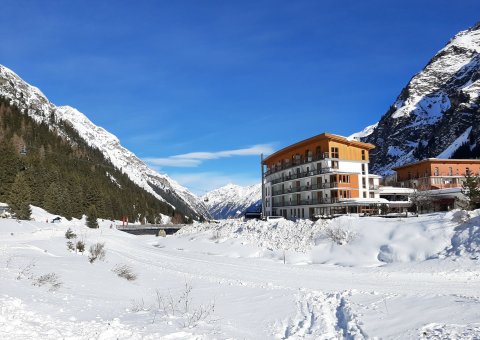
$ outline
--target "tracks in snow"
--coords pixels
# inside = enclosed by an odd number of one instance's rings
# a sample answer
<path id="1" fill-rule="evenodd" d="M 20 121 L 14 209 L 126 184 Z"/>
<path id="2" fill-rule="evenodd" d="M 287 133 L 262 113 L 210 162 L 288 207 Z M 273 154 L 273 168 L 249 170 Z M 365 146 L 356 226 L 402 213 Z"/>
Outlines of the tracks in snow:
<path id="1" fill-rule="evenodd" d="M 297 306 L 297 312 L 295 316 L 290 318 L 282 324 L 278 337 L 285 339 L 297 339 L 301 338 L 308 339 L 366 339 L 367 337 L 360 326 L 356 316 L 352 311 L 345 297 L 346 293 L 325 293 L 313 292 L 301 292 L 298 296 L 296 304 Z"/>

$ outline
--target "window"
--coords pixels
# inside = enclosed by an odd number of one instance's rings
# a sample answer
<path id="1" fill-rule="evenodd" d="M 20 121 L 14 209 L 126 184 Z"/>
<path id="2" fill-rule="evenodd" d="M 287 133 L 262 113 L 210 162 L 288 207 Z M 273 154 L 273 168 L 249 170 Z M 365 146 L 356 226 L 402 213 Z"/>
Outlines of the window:
<path id="1" fill-rule="evenodd" d="M 361 166 L 362 175 L 365 175 L 366 173 L 366 168 L 365 164 L 362 163 Z"/>
<path id="2" fill-rule="evenodd" d="M 339 158 L 339 151 L 338 147 L 331 147 L 331 158 Z"/>
<path id="3" fill-rule="evenodd" d="M 337 169 L 339 168 L 338 161 L 332 161 L 331 164 L 333 169 Z"/>
<path id="4" fill-rule="evenodd" d="M 436 167 L 434 169 L 434 176 L 439 176 L 439 169 L 440 168 Z"/>
<path id="5" fill-rule="evenodd" d="M 361 150 L 361 152 L 362 160 L 366 160 L 366 154 L 365 150 Z"/>
<path id="6" fill-rule="evenodd" d="M 305 159 L 307 162 L 311 162 L 312 160 L 312 151 L 311 151 L 307 149 L 305 152 Z"/>
<path id="7" fill-rule="evenodd" d="M 451 167 L 449 167 L 449 174 L 448 172 L 449 176 L 453 176 L 453 168 Z"/>
<path id="8" fill-rule="evenodd" d="M 366 180 L 363 176 L 362 181 L 362 187 L 365 188 L 366 188 Z"/>
<path id="9" fill-rule="evenodd" d="M 367 193 L 365 192 L 363 192 L 363 198 L 367 198 Z"/>
<path id="10" fill-rule="evenodd" d="M 466 175 L 470 174 L 470 170 L 469 167 L 466 167 L 465 174 L 468 174 Z"/>

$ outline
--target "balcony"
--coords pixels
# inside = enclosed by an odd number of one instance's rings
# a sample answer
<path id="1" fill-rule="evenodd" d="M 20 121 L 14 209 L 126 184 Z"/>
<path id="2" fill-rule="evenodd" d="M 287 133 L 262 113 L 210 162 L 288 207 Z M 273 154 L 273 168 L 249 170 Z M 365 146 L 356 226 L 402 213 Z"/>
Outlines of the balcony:
<path id="1" fill-rule="evenodd" d="M 329 168 L 324 168 L 312 170 L 305 172 L 294 173 L 290 175 L 284 176 L 284 177 L 272 180 L 271 183 L 272 185 L 277 184 L 283 182 L 294 180 L 307 177 L 324 174 L 328 173 L 332 173 L 335 169 L 328 167 Z"/>
<path id="2" fill-rule="evenodd" d="M 315 199 L 308 199 L 301 200 L 299 201 L 295 200 L 291 202 L 274 202 L 273 205 L 274 208 L 283 207 L 299 206 L 314 205 L 329 204 L 336 203 L 338 202 L 338 198 L 332 198 L 330 199 L 319 199 L 321 200 Z"/>
<path id="3" fill-rule="evenodd" d="M 276 196 L 281 195 L 294 193 L 319 190 L 337 188 L 338 186 L 338 182 L 328 182 L 326 183 L 317 184 L 306 186 L 301 186 L 289 188 L 288 189 L 272 190 L 272 196 Z"/>
<path id="4" fill-rule="evenodd" d="M 307 164 L 318 161 L 330 158 L 329 154 L 330 153 L 327 152 L 323 153 L 319 154 L 321 155 L 312 156 L 295 160 L 294 160 L 287 162 L 280 166 L 275 166 L 264 173 L 265 177 L 266 176 L 276 173 L 280 171 L 289 169 L 300 165 Z"/>

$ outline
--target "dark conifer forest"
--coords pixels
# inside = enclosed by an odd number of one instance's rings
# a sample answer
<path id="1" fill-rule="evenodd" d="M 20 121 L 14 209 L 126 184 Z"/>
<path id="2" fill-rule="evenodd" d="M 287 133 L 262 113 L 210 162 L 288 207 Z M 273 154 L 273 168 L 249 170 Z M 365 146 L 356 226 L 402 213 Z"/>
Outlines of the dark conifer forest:
<path id="1" fill-rule="evenodd" d="M 145 221 L 149 223 L 158 223 L 160 213 L 171 216 L 178 222 L 185 222 L 184 213 L 181 208 L 176 210 L 169 204 L 161 201 L 132 182 L 128 177 L 106 160 L 100 151 L 89 146 L 78 134 L 67 121 L 57 121 L 51 125 L 37 123 L 30 117 L 9 104 L 7 99 L 0 97 L 0 202 L 21 202 L 28 198 L 29 203 L 43 208 L 51 213 L 61 215 L 67 218 L 79 218 L 94 207 L 99 218 L 108 219 L 119 219 L 127 215 L 130 221 Z M 56 130 L 58 126 L 63 133 L 60 137 Z M 51 120 L 55 119 L 52 115 Z"/>

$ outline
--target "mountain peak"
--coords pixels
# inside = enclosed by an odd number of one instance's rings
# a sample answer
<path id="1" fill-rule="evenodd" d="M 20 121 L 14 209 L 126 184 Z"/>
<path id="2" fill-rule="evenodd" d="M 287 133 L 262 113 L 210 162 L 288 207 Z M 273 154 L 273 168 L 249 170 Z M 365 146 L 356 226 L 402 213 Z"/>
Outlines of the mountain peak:
<path id="1" fill-rule="evenodd" d="M 474 156 L 476 145 L 480 145 L 480 118 L 478 114 L 480 105 L 480 23 L 471 28 L 456 34 L 427 64 L 422 70 L 413 77 L 375 127 L 369 133 L 362 136 L 362 140 L 377 145 L 371 154 L 371 170 L 381 174 L 389 173 L 393 167 L 424 158 L 431 157 L 441 154 L 448 149 L 448 154 L 454 155 L 460 137 L 472 126 L 468 139 L 463 142 L 470 144 Z"/>
<path id="2" fill-rule="evenodd" d="M 0 65 L 0 96 L 6 98 L 23 112 L 27 114 L 37 122 L 47 124 L 61 136 L 68 140 L 68 136 L 62 129 L 58 122 L 62 121 L 70 124 L 87 144 L 101 151 L 105 158 L 130 178 L 136 184 L 160 200 L 169 202 L 172 206 L 181 208 L 195 218 L 207 217 L 208 213 L 203 203 L 194 195 L 167 176 L 158 173 L 150 168 L 134 154 L 122 146 L 118 138 L 103 128 L 95 125 L 88 117 L 75 108 L 68 106 L 54 106 L 40 90 L 24 81 L 16 74 L 5 66 Z"/>
<path id="3" fill-rule="evenodd" d="M 230 183 L 222 187 L 211 191 L 204 195 L 203 198 L 207 206 L 212 217 L 219 219 L 223 218 L 234 217 L 255 206 L 258 206 L 261 199 L 261 183 L 256 184 L 244 187 L 231 183 Z"/>

